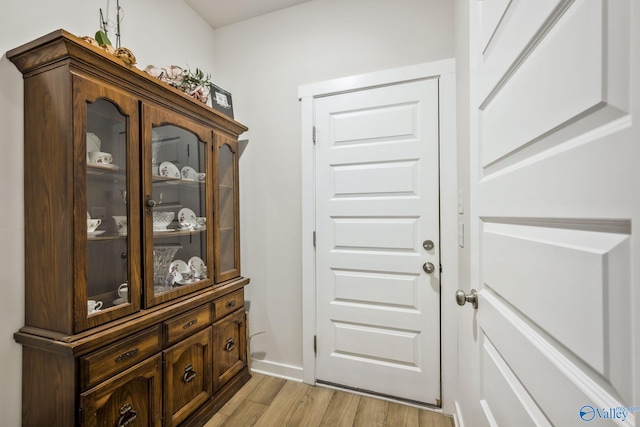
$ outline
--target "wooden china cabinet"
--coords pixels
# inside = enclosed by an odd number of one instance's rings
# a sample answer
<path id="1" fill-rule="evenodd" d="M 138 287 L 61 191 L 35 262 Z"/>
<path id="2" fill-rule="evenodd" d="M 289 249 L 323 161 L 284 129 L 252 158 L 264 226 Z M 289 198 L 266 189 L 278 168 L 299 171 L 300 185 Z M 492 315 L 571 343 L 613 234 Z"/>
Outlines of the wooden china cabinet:
<path id="1" fill-rule="evenodd" d="M 238 135 L 248 128 L 61 29 L 6 53 L 24 76 L 25 156 L 25 325 L 14 337 L 23 347 L 23 426 L 152 426 L 201 425 L 248 380 L 244 287 L 250 281 L 240 275 L 238 200 Z"/>

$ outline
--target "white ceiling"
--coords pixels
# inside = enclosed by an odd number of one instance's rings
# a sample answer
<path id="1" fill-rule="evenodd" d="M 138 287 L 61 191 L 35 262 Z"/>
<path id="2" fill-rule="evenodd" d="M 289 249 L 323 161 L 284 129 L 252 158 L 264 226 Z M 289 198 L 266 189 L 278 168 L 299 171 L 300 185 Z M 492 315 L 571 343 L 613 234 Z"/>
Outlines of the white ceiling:
<path id="1" fill-rule="evenodd" d="M 216 28 L 234 23 L 306 2 L 311 0 L 185 0 L 186 3 L 208 22 L 212 28 Z"/>

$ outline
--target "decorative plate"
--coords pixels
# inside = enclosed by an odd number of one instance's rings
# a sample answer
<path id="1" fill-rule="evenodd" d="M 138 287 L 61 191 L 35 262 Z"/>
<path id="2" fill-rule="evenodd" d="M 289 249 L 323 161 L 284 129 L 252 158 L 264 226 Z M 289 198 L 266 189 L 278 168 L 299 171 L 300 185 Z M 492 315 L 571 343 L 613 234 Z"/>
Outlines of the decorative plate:
<path id="1" fill-rule="evenodd" d="M 183 224 L 188 224 L 188 228 L 194 228 L 198 225 L 196 219 L 196 215 L 191 209 L 187 208 L 182 208 L 178 213 L 178 222 L 182 228 Z"/>
<path id="2" fill-rule="evenodd" d="M 206 274 L 207 270 L 206 266 L 204 262 L 200 257 L 194 256 L 189 259 L 188 264 L 189 268 L 194 271 L 195 277 L 200 278 L 207 278 Z"/>
<path id="3" fill-rule="evenodd" d="M 189 268 L 186 262 L 178 259 L 173 261 L 170 265 L 169 272 L 174 276 L 178 273 L 180 273 L 184 271 L 187 272 L 189 271 Z"/>
<path id="4" fill-rule="evenodd" d="M 173 163 L 166 161 L 160 164 L 159 168 L 159 172 L 160 176 L 180 179 L 181 175 L 179 170 Z"/>
<path id="5" fill-rule="evenodd" d="M 182 180 L 183 179 L 192 181 L 196 181 L 198 178 L 198 174 L 195 169 L 189 166 L 186 166 L 181 169 Z"/>

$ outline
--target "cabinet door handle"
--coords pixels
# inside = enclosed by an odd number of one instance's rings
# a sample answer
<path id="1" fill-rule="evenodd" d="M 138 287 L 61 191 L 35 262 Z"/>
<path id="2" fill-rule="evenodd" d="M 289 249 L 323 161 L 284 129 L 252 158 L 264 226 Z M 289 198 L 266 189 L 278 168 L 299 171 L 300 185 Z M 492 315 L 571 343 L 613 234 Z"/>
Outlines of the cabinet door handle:
<path id="1" fill-rule="evenodd" d="M 186 383 L 193 381 L 196 377 L 197 373 L 196 372 L 193 368 L 192 364 L 188 364 L 184 369 L 183 377 L 183 381 Z"/>
<path id="2" fill-rule="evenodd" d="M 198 320 L 196 319 L 194 319 L 188 322 L 183 325 L 183 329 L 185 329 L 185 330 L 192 326 L 196 324 Z"/>
<path id="3" fill-rule="evenodd" d="M 227 303 L 225 307 L 228 309 L 228 308 L 232 308 L 236 306 L 236 300 L 233 300 L 228 303 Z"/>
<path id="4" fill-rule="evenodd" d="M 229 338 L 226 343 L 225 347 L 225 351 L 229 352 L 235 349 L 236 345 L 233 341 L 233 339 L 231 338 Z"/>
<path id="5" fill-rule="evenodd" d="M 124 353 L 120 355 L 115 358 L 115 362 L 120 362 L 129 358 L 135 355 L 139 352 L 139 348 L 135 348 L 131 350 Z"/>
<path id="6" fill-rule="evenodd" d="M 147 213 L 151 214 L 152 213 L 152 209 L 158 204 L 155 200 L 152 199 L 152 195 L 151 194 L 147 194 L 145 195 L 146 203 L 146 209 Z"/>
<path id="7" fill-rule="evenodd" d="M 123 427 L 128 425 L 132 423 L 137 417 L 137 413 L 132 407 L 131 403 L 127 403 L 119 409 L 120 414 L 117 424 L 117 427 Z"/>

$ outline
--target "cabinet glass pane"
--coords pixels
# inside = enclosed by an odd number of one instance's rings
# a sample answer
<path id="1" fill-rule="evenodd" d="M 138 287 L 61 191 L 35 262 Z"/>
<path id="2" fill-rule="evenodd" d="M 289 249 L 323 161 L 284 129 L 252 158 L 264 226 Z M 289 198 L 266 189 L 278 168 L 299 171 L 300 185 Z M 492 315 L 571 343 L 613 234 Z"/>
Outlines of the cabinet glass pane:
<path id="1" fill-rule="evenodd" d="M 86 143 L 87 181 L 86 186 L 87 214 L 87 290 L 89 316 L 109 307 L 129 301 L 128 289 L 127 220 L 127 177 L 126 117 L 121 114 L 114 104 L 104 99 L 91 103 L 87 103 L 87 126 Z"/>
<path id="2" fill-rule="evenodd" d="M 220 268 L 221 272 L 229 271 L 234 269 L 236 265 L 235 254 L 235 225 L 234 220 L 235 194 L 234 157 L 233 153 L 228 145 L 222 145 L 219 150 L 218 167 L 219 165 L 219 210 L 220 256 Z"/>
<path id="3" fill-rule="evenodd" d="M 205 261 L 207 257 L 206 194 L 207 177 L 205 175 L 205 144 L 193 133 L 172 125 L 154 126 L 152 132 L 152 199 L 156 202 L 153 211 L 153 226 L 154 294 L 159 294 L 178 287 L 188 286 L 207 278 L 208 273 Z"/>

